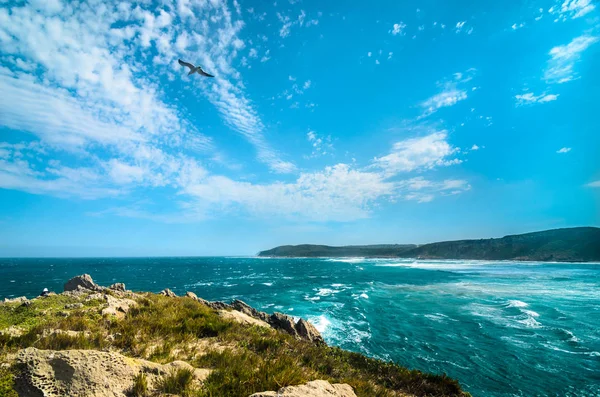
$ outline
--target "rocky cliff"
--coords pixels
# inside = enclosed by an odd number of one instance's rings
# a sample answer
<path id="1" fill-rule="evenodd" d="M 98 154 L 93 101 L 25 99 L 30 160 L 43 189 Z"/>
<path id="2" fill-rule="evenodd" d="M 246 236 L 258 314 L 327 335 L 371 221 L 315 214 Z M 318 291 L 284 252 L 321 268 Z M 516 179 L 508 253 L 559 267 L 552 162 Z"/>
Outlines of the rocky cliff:
<path id="1" fill-rule="evenodd" d="M 92 396 L 96 397 L 153 396 L 270 396 L 303 397 L 410 396 L 468 396 L 455 380 L 443 376 L 423 373 L 328 346 L 314 326 L 304 319 L 297 320 L 282 313 L 267 313 L 259 311 L 239 300 L 228 303 L 207 301 L 190 292 L 180 298 L 167 289 L 158 294 L 127 291 L 124 284 L 118 283 L 107 288 L 95 284 L 89 275 L 82 275 L 69 280 L 60 294 L 51 293 L 31 300 L 23 297 L 0 303 L 0 396 L 18 397 Z"/>

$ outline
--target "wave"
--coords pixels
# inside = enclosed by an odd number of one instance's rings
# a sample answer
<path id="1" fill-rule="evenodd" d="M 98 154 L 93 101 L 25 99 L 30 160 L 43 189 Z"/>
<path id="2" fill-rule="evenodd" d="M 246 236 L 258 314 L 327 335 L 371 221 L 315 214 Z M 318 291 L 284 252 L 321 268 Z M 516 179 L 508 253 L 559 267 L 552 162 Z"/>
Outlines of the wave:
<path id="1" fill-rule="evenodd" d="M 324 315 L 319 315 L 321 316 L 310 318 L 309 319 L 309 320 L 315 327 L 320 333 L 324 333 L 331 324 L 330 320 Z"/>
<path id="2" fill-rule="evenodd" d="M 507 304 L 507 307 L 515 307 L 520 308 L 526 307 L 530 306 L 526 303 L 519 300 L 509 300 Z"/>

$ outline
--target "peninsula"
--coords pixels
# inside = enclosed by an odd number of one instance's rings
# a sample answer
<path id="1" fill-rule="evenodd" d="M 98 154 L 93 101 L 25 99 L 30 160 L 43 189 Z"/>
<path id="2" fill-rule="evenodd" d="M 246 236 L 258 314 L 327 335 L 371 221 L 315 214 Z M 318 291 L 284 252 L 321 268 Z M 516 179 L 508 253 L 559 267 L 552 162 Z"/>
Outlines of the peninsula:
<path id="1" fill-rule="evenodd" d="M 287 245 L 260 252 L 258 255 L 262 257 L 385 257 L 429 259 L 499 260 L 578 262 L 595 262 L 600 261 L 600 228 L 594 227 L 578 227 L 570 228 L 556 229 L 488 239 L 451 241 L 439 242 L 421 245 L 411 244 L 350 246 L 334 247 L 323 245 Z"/>

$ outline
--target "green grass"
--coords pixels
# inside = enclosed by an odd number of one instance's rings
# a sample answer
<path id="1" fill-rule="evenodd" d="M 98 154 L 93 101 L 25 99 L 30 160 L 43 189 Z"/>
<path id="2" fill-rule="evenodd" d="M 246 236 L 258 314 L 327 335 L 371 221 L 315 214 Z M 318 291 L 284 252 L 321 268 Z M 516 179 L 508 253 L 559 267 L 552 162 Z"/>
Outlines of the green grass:
<path id="1" fill-rule="evenodd" d="M 219 317 L 215 311 L 189 298 L 172 298 L 149 294 L 137 299 L 138 306 L 130 310 L 124 319 L 102 317 L 93 306 L 100 302 L 86 303 L 86 307 L 70 311 L 68 318 L 59 314 L 67 303 L 73 303 L 74 298 L 58 296 L 47 298 L 28 307 L 0 308 L 0 323 L 3 327 L 17 325 L 26 329 L 26 333 L 18 338 L 0 337 L 0 348 L 7 352 L 15 352 L 19 349 L 31 346 L 43 349 L 115 349 L 126 355 L 164 363 L 177 359 L 183 359 L 198 368 L 209 368 L 213 371 L 198 390 L 191 390 L 191 374 L 177 371 L 162 378 L 158 385 L 162 391 L 200 397 L 218 396 L 223 397 L 247 396 L 256 392 L 278 389 L 285 386 L 301 384 L 311 380 L 324 379 L 334 383 L 349 383 L 359 397 L 388 397 L 412 394 L 419 396 L 467 396 L 456 381 L 443 375 L 434 375 L 407 369 L 399 365 L 368 358 L 356 353 L 296 339 L 287 334 L 260 327 L 242 325 Z M 227 349 L 214 350 L 193 359 L 194 351 L 187 346 L 207 336 Z M 58 334 L 42 337 L 45 328 L 89 332 L 73 336 Z M 136 384 L 143 381 L 136 378 Z"/>
<path id="2" fill-rule="evenodd" d="M 180 395 L 182 397 L 191 397 L 196 393 L 192 386 L 193 376 L 192 371 L 184 368 L 171 371 L 171 372 L 161 377 L 157 382 L 157 390 L 163 393 Z"/>
<path id="3" fill-rule="evenodd" d="M 143 372 L 134 377 L 134 384 L 129 394 L 130 397 L 148 397 L 150 394 L 148 387 L 147 377 Z"/>
<path id="4" fill-rule="evenodd" d="M 17 393 L 13 390 L 14 382 L 14 374 L 9 369 L 5 368 L 0 368 L 0 396 L 5 397 L 18 397 Z"/>

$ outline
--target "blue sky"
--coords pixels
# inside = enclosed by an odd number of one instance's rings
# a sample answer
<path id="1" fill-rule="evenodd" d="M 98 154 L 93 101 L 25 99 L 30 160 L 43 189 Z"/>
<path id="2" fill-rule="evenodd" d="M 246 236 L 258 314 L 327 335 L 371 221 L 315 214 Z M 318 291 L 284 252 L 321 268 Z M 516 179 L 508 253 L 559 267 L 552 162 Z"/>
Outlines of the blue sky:
<path id="1" fill-rule="evenodd" d="M 29 2 L 0 0 L 0 256 L 241 255 L 287 243 L 361 244 L 366 243 L 420 243 L 448 239 L 490 237 L 550 228 L 600 224 L 600 122 L 598 117 L 600 84 L 600 5 L 591 0 L 491 1 L 392 1 L 362 2 L 178 0 L 131 2 L 39 0 Z M 188 77 L 177 58 L 201 65 L 216 78 Z"/>

